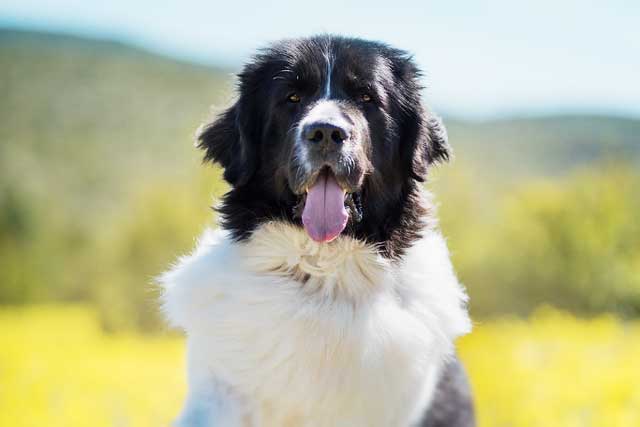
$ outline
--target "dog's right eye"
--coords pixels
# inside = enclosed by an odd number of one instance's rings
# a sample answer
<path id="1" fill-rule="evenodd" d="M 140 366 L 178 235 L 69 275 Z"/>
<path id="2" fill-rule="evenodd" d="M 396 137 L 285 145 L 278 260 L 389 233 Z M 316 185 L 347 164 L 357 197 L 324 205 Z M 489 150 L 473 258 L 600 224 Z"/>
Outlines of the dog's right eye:
<path id="1" fill-rule="evenodd" d="M 291 93 L 287 98 L 288 101 L 292 103 L 296 103 L 300 102 L 301 99 L 299 95 L 295 93 Z"/>

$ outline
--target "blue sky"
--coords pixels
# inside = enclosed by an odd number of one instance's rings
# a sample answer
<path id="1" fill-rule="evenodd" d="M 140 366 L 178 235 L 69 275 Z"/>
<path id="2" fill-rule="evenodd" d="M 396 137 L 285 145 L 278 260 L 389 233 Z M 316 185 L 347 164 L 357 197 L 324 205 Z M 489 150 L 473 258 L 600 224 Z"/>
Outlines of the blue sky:
<path id="1" fill-rule="evenodd" d="M 413 1 L 400 2 L 395 0 L 356 2 L 333 0 L 266 2 L 254 1 L 224 1 L 46 0 L 3 0 L 0 6 L 0 26 L 22 27 L 117 39 L 168 55 L 201 62 L 238 66 L 257 48 L 274 39 L 328 32 L 379 39 L 413 52 L 418 63 L 425 70 L 428 102 L 442 113 L 477 119 L 508 115 L 564 113 L 595 113 L 640 116 L 640 0 L 582 1 L 567 0 Z"/>

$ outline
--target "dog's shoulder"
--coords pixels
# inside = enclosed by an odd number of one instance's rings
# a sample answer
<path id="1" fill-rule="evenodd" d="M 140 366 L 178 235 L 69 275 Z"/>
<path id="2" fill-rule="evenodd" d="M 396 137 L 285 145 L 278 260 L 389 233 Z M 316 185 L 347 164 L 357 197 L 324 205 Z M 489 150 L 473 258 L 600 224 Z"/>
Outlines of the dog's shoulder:
<path id="1" fill-rule="evenodd" d="M 237 248 L 226 231 L 219 229 L 206 229 L 197 240 L 194 250 L 188 255 L 180 257 L 167 271 L 156 279 L 161 288 L 161 296 L 162 308 L 169 323 L 173 326 L 187 330 L 197 321 L 196 317 L 206 306 L 213 306 L 216 299 L 222 297 L 225 291 L 225 284 L 240 277 L 232 277 L 238 274 L 237 265 Z"/>
<path id="2" fill-rule="evenodd" d="M 456 276 L 445 240 L 441 233 L 435 229 L 426 229 L 421 236 L 407 251 L 403 257 L 398 263 L 396 270 L 398 286 L 398 292 L 406 301 L 417 306 L 416 310 L 430 317 L 428 323 L 438 327 L 443 335 L 449 340 L 456 338 L 471 331 L 471 322 L 467 309 L 468 296 Z"/>

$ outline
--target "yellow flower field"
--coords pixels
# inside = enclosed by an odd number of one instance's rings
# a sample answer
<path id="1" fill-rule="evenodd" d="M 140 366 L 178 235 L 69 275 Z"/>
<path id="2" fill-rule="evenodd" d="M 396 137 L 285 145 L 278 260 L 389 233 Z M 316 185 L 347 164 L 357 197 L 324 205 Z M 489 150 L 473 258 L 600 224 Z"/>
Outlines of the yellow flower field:
<path id="1" fill-rule="evenodd" d="M 101 332 L 96 317 L 90 309 L 83 307 L 40 306 L 25 308 L 0 308 L 0 426 L 23 427 L 167 426 L 178 410 L 185 391 L 182 339 L 175 336 L 147 337 L 131 334 L 107 335 Z M 581 320 L 553 310 L 539 310 L 529 321 L 504 319 L 479 323 L 472 335 L 464 338 L 459 345 L 460 353 L 470 373 L 481 427 L 546 427 L 561 426 L 640 427 L 640 322 L 624 323 L 606 315 L 592 320 Z"/>

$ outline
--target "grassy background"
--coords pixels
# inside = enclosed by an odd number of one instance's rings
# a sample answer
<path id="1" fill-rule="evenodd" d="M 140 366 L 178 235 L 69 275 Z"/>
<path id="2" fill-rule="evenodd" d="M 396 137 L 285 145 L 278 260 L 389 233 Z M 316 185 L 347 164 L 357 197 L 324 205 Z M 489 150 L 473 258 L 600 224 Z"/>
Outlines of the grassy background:
<path id="1" fill-rule="evenodd" d="M 0 425 L 162 425 L 175 412 L 184 389 L 180 338 L 167 336 L 157 312 L 152 278 L 193 245 L 194 236 L 215 220 L 209 206 L 227 189 L 216 168 L 202 167 L 191 136 L 201 122 L 233 100 L 232 71 L 178 62 L 114 43 L 0 29 L 0 349 Z M 476 390 L 482 426 L 504 426 L 571 425 L 638 425 L 640 374 L 632 361 L 640 359 L 637 318 L 640 314 L 640 121 L 617 117 L 587 116 L 552 116 L 471 123 L 445 117 L 456 158 L 452 163 L 433 170 L 428 185 L 439 203 L 441 221 L 458 273 L 470 292 L 472 312 L 479 326 L 474 334 L 461 342 L 461 350 Z M 563 311 L 540 311 L 542 305 Z"/>

